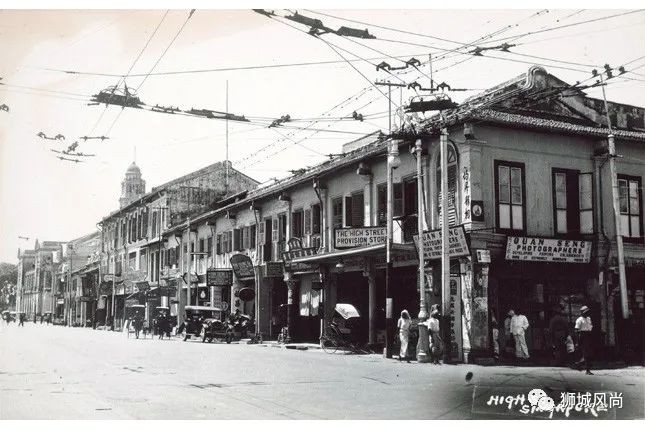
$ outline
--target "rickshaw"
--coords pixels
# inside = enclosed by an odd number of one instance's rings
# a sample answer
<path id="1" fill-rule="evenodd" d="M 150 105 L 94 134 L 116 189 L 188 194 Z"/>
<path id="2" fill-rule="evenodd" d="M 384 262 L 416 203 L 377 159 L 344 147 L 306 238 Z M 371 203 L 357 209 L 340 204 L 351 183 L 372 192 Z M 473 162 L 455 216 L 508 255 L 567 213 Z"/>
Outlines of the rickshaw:
<path id="1" fill-rule="evenodd" d="M 140 333 L 143 328 L 145 315 L 145 305 L 131 305 L 126 308 L 128 321 L 127 326 L 127 333 L 130 338 L 130 333 L 134 332 L 137 339 L 139 338 Z"/>
<path id="2" fill-rule="evenodd" d="M 154 330 L 154 334 L 159 335 L 159 339 L 163 339 L 165 334 L 169 340 L 171 336 L 172 328 L 174 325 L 172 319 L 173 317 L 170 316 L 170 309 L 167 307 L 159 306 L 155 308 L 155 314 L 153 322 Z"/>
<path id="3" fill-rule="evenodd" d="M 369 354 L 368 350 L 357 343 L 352 329 L 356 318 L 360 318 L 360 314 L 353 305 L 340 303 L 335 306 L 334 314 L 331 321 L 327 326 L 320 338 L 320 345 L 323 350 L 328 353 L 334 353 L 340 349 L 346 352 L 361 354 Z"/>
<path id="4" fill-rule="evenodd" d="M 184 341 L 188 340 L 191 336 L 202 337 L 202 341 L 205 341 L 209 336 L 205 336 L 204 324 L 206 320 L 212 320 L 208 323 L 212 324 L 216 321 L 222 322 L 222 311 L 220 308 L 203 306 L 186 306 L 185 309 L 184 334 Z M 218 324 L 213 327 L 220 327 Z M 214 336 L 209 338 L 212 340 Z"/>
<path id="5" fill-rule="evenodd" d="M 6 310 L 2 312 L 2 319 L 8 324 L 15 320 L 14 319 L 10 311 Z"/>

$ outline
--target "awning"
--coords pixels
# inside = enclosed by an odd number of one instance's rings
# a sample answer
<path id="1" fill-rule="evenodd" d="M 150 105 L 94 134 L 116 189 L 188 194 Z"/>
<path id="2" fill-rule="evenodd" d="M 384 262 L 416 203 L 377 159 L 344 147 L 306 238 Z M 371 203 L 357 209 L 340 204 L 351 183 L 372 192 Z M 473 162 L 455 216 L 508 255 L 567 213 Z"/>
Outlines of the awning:
<path id="1" fill-rule="evenodd" d="M 287 264 L 292 263 L 311 263 L 334 262 L 342 258 L 354 256 L 363 256 L 385 254 L 386 244 L 380 244 L 376 245 L 347 249 L 308 256 L 296 258 L 286 262 Z M 392 252 L 406 252 L 415 251 L 414 244 L 392 244 Z"/>
<path id="2" fill-rule="evenodd" d="M 141 291 L 139 291 L 131 294 L 126 297 L 126 300 L 137 298 L 135 299 L 144 298 L 145 298 L 145 293 Z"/>

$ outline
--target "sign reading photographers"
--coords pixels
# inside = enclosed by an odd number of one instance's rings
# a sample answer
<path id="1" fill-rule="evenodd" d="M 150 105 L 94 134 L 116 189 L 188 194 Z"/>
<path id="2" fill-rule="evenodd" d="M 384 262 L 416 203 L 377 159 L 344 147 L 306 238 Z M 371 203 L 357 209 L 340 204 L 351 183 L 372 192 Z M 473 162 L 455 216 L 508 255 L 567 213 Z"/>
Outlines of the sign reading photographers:
<path id="1" fill-rule="evenodd" d="M 512 260 L 575 263 L 589 263 L 591 255 L 592 242 L 588 241 L 538 238 L 508 236 L 506 250 L 506 260 Z"/>
<path id="2" fill-rule="evenodd" d="M 385 244 L 387 239 L 387 227 L 363 227 L 361 228 L 341 228 L 335 229 L 335 249 L 351 248 L 374 245 Z"/>
<path id="3" fill-rule="evenodd" d="M 450 227 L 448 236 L 449 238 L 449 257 L 451 258 L 469 255 L 470 252 L 464 229 L 462 225 L 454 227 Z M 441 229 L 424 232 L 423 236 L 423 240 L 424 258 L 427 260 L 441 258 L 442 252 L 442 238 Z M 417 247 L 419 246 L 418 241 L 418 235 L 414 235 L 413 239 Z"/>

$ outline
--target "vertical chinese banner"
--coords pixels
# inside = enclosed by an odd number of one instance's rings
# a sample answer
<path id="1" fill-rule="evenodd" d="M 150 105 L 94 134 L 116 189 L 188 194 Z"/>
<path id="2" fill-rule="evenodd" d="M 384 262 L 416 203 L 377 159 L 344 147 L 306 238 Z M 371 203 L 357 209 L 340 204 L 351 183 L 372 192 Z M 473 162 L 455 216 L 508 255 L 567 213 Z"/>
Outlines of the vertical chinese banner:
<path id="1" fill-rule="evenodd" d="M 463 345 L 462 340 L 462 324 L 461 293 L 461 282 L 459 274 L 451 274 L 450 279 L 450 307 L 449 311 L 450 329 L 450 340 L 449 338 L 450 345 L 451 359 L 458 362 L 462 360 L 462 351 Z"/>
<path id="2" fill-rule="evenodd" d="M 466 166 L 463 167 L 461 182 L 462 184 L 462 220 L 464 224 L 470 223 L 472 221 L 471 206 L 471 185 L 469 168 Z"/>

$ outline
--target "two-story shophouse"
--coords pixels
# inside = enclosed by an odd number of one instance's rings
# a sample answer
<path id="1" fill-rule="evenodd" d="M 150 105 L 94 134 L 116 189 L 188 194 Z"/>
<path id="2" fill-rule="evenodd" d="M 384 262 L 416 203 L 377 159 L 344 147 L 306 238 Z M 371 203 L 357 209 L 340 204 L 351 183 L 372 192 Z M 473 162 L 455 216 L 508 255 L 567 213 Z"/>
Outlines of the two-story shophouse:
<path id="1" fill-rule="evenodd" d="M 409 124 L 416 126 L 395 135 L 401 165 L 393 171 L 394 230 L 391 313 L 396 316 L 404 308 L 414 315 L 419 312 L 418 264 L 414 238 L 417 227 L 416 159 L 411 150 L 419 137 L 422 141 L 425 224 L 428 229 L 425 295 L 430 306 L 441 303 L 440 236 L 437 242 L 441 214 L 439 130 L 444 125 L 448 132 L 448 217 L 451 239 L 457 244 L 450 265 L 450 304 L 447 330 L 455 359 L 489 357 L 492 353 L 492 326 L 497 324 L 503 333 L 504 317 L 511 308 L 522 310 L 530 320 L 529 345 L 535 357 L 548 356 L 554 341 L 552 323 L 557 314 L 572 324 L 582 304 L 591 307 L 599 346 L 616 352 L 640 348 L 627 333 L 635 327 L 642 333 L 643 292 L 642 267 L 644 259 L 642 201 L 642 177 L 645 170 L 643 109 L 609 102 L 609 112 L 617 144 L 620 211 L 625 247 L 630 314 L 625 319 L 617 311 L 616 252 L 613 227 L 612 192 L 607 159 L 607 129 L 603 103 L 536 66 L 526 73 L 470 99 L 443 116 L 448 120 L 410 118 Z M 322 320 L 332 318 L 335 303 L 352 303 L 362 316 L 356 329 L 361 339 L 374 345 L 383 341 L 386 310 L 385 283 L 386 157 L 390 140 L 374 134 L 346 145 L 343 155 L 274 184 L 218 202 L 216 207 L 168 230 L 179 248 L 180 271 L 206 266 L 222 273 L 210 283 L 199 277 L 184 282 L 183 288 L 191 290 L 191 303 L 225 301 L 230 308 L 254 314 L 263 334 L 275 337 L 286 325 L 293 340 L 317 340 Z"/>
<path id="2" fill-rule="evenodd" d="M 461 290 L 463 348 L 475 355 L 489 355 L 491 348 L 491 326 L 496 323 L 503 337 L 505 317 L 510 309 L 523 311 L 531 325 L 528 335 L 529 348 L 536 358 L 547 357 L 559 342 L 555 321 L 564 318 L 571 328 L 583 305 L 591 307 L 597 349 L 629 359 L 643 360 L 643 334 L 645 246 L 643 228 L 642 180 L 645 173 L 645 108 L 609 102 L 606 115 L 604 101 L 588 97 L 578 86 L 571 86 L 537 66 L 526 73 L 469 100 L 447 115 L 449 138 L 450 199 L 457 209 L 455 225 L 463 225 L 469 239 L 470 253 L 451 260 L 451 284 Z M 441 121 L 436 117 L 425 123 L 429 148 L 431 226 L 437 227 L 439 177 L 438 136 Z M 618 194 L 620 223 L 624 242 L 629 313 L 623 316 L 620 310 L 613 201 L 613 192 Z M 613 191 L 609 167 L 608 134 L 616 136 L 618 188 Z M 440 277 L 440 268 L 434 263 L 433 269 Z M 611 121 L 612 130 L 607 127 L 607 115 Z"/>
<path id="3" fill-rule="evenodd" d="M 182 223 L 190 215 L 208 210 L 212 202 L 219 200 L 228 194 L 255 188 L 259 183 L 222 162 L 218 162 L 154 188 L 150 192 L 146 192 L 140 169 L 134 163 L 129 167 L 122 185 L 122 194 L 120 200 L 120 209 L 103 218 L 100 223 L 102 243 L 101 250 L 101 278 L 97 314 L 97 319 L 107 325 L 122 326 L 125 315 L 127 304 L 146 304 L 146 319 L 151 320 L 154 306 L 168 306 L 175 297 L 178 280 L 177 262 L 174 241 L 163 241 L 163 234 L 171 226 Z M 169 268 L 162 270 L 171 261 Z M 170 249 L 174 252 L 165 252 Z"/>

